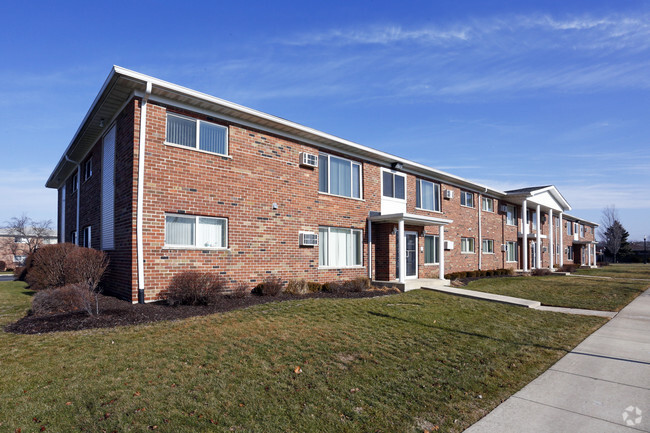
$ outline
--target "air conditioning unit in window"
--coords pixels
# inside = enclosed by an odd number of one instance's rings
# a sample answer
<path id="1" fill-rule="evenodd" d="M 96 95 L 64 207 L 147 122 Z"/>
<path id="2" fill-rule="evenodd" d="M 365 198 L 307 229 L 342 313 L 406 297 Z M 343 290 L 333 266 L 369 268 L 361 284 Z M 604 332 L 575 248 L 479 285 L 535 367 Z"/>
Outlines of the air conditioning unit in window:
<path id="1" fill-rule="evenodd" d="M 300 165 L 304 166 L 313 167 L 317 167 L 318 165 L 318 156 L 314 154 L 302 152 L 300 154 Z"/>
<path id="2" fill-rule="evenodd" d="M 547 248 L 545 245 L 543 248 L 542 246 L 542 251 L 545 252 L 547 252 Z"/>
<path id="3" fill-rule="evenodd" d="M 454 242 L 452 241 L 444 241 L 444 249 L 447 250 L 453 250 L 454 246 Z"/>
<path id="4" fill-rule="evenodd" d="M 500 205 L 499 209 L 500 209 L 501 212 L 507 213 L 508 209 L 508 206 L 506 205 Z"/>
<path id="5" fill-rule="evenodd" d="M 507 250 L 507 244 L 502 244 L 501 246 L 501 250 L 502 252 L 506 252 Z"/>
<path id="6" fill-rule="evenodd" d="M 454 191 L 452 190 L 445 190 L 444 193 L 444 198 L 447 199 L 452 199 L 454 196 Z"/>
<path id="7" fill-rule="evenodd" d="M 318 246 L 318 234 L 311 232 L 300 232 L 299 235 L 299 245 L 302 246 Z"/>

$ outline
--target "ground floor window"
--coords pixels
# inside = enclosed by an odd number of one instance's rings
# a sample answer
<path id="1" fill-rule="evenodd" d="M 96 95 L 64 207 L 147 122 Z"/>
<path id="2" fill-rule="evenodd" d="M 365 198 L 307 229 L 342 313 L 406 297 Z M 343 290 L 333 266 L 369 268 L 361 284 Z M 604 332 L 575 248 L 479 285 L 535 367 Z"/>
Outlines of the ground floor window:
<path id="1" fill-rule="evenodd" d="M 567 247 L 567 259 L 569 260 L 573 260 L 573 251 L 572 247 Z"/>
<path id="2" fill-rule="evenodd" d="M 517 253 L 518 249 L 517 246 L 517 242 L 508 241 L 506 244 L 506 256 L 507 254 L 506 261 L 509 262 L 517 262 Z"/>
<path id="3" fill-rule="evenodd" d="M 91 226 L 88 226 L 83 229 L 83 233 L 82 246 L 87 248 L 91 248 Z"/>
<path id="4" fill-rule="evenodd" d="M 319 266 L 340 268 L 347 267 L 362 266 L 363 261 L 362 246 L 362 230 L 337 228 L 333 227 L 319 227 Z"/>
<path id="5" fill-rule="evenodd" d="M 474 238 L 461 238 L 461 253 L 475 253 L 475 247 Z"/>
<path id="6" fill-rule="evenodd" d="M 438 250 L 439 252 L 439 236 L 435 235 L 425 235 L 425 253 L 424 264 L 439 264 Z"/>
<path id="7" fill-rule="evenodd" d="M 483 253 L 487 253 L 491 254 L 494 253 L 494 240 L 489 240 L 485 239 L 482 241 L 483 245 Z"/>
<path id="8" fill-rule="evenodd" d="M 77 243 L 77 232 L 75 231 L 74 230 L 71 234 L 71 243 L 76 245 Z"/>
<path id="9" fill-rule="evenodd" d="M 197 248 L 227 248 L 227 220 L 222 218 L 182 215 L 166 215 L 165 220 L 165 246 Z"/>

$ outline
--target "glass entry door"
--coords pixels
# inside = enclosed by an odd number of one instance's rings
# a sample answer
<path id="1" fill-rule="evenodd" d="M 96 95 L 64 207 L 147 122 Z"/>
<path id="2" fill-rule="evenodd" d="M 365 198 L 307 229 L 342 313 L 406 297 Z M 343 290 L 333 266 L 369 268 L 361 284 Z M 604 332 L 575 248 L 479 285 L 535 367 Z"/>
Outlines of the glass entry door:
<path id="1" fill-rule="evenodd" d="M 415 232 L 405 232 L 406 244 L 406 278 L 417 278 L 418 272 L 418 234 Z M 397 239 L 397 274 L 399 277 L 400 259 L 399 236 Z"/>

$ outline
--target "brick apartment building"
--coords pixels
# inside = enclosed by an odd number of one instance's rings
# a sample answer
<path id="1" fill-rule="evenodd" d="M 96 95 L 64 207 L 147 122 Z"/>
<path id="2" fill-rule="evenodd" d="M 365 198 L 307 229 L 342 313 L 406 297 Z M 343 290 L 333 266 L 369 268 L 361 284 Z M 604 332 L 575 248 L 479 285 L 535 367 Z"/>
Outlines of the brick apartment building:
<path id="1" fill-rule="evenodd" d="M 37 246 L 56 243 L 58 238 L 55 230 L 48 230 L 44 233 L 34 234 L 30 229 L 26 230 L 26 234 L 29 239 L 17 234 L 12 230 L 4 228 L 0 230 L 0 261 L 4 262 L 7 268 L 13 268 L 24 265 L 25 260 L 29 253 L 29 247 L 28 242 L 32 242 L 32 247 Z"/>
<path id="2" fill-rule="evenodd" d="M 106 282 L 112 293 L 141 303 L 158 299 L 175 273 L 189 269 L 218 272 L 232 284 L 243 281 L 253 286 L 272 274 L 287 280 L 301 278 L 321 282 L 363 276 L 379 281 L 403 281 L 420 278 L 443 278 L 446 273 L 464 270 L 509 268 L 527 271 L 533 268 L 554 268 L 567 263 L 595 266 L 594 223 L 567 214 L 571 207 L 553 185 L 504 192 L 435 169 L 183 87 L 118 67 L 114 67 L 46 184 L 58 190 L 58 224 L 61 242 L 72 242 L 107 251 L 111 262 Z"/>

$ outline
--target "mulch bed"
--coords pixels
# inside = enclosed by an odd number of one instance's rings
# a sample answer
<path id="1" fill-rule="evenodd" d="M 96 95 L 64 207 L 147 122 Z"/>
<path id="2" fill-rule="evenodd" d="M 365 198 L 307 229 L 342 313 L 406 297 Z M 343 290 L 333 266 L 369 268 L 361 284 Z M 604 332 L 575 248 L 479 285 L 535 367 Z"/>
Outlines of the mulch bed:
<path id="1" fill-rule="evenodd" d="M 299 296 L 295 295 L 281 294 L 277 296 L 248 296 L 244 298 L 222 298 L 216 305 L 198 306 L 181 305 L 172 307 L 163 302 L 144 304 L 135 304 L 109 296 L 100 295 L 100 315 L 95 317 L 89 316 L 83 311 L 37 316 L 29 314 L 16 322 L 5 326 L 4 331 L 19 334 L 36 334 L 63 331 L 72 331 L 96 328 L 108 328 L 118 326 L 132 325 L 167 320 L 175 320 L 224 312 L 262 304 L 292 300 L 320 298 L 365 298 L 381 296 L 400 292 L 396 290 L 372 290 L 360 292 L 331 293 L 321 292 Z"/>

